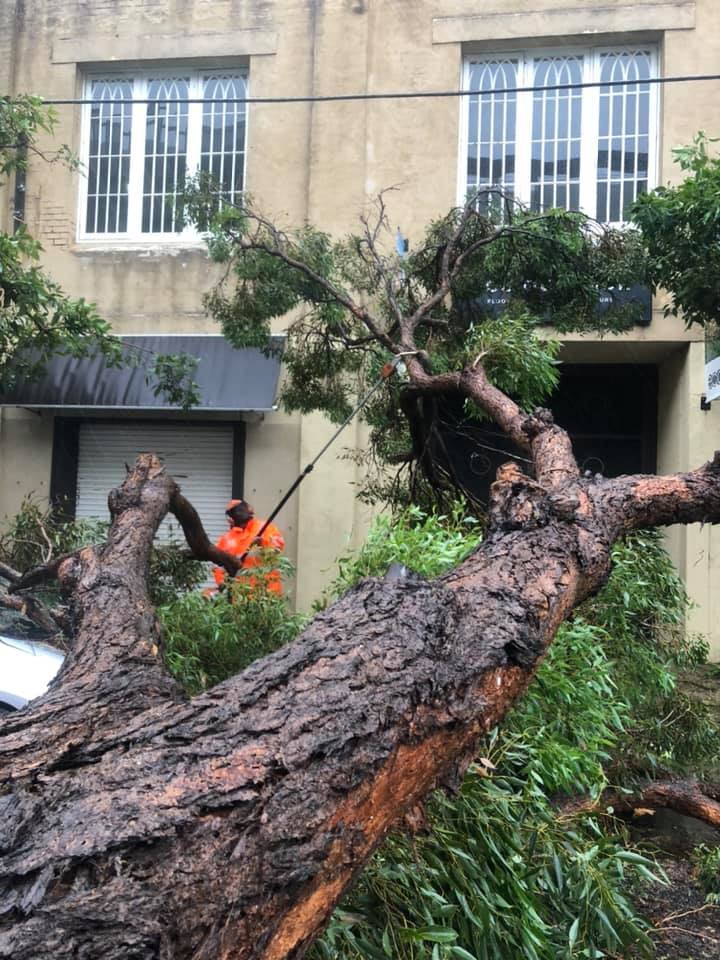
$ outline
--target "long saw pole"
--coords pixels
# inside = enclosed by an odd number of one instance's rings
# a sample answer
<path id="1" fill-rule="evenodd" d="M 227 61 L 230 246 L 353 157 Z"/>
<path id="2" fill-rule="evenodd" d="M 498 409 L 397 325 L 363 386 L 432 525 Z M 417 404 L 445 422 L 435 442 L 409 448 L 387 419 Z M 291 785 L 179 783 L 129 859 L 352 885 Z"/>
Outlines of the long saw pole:
<path id="1" fill-rule="evenodd" d="M 267 528 L 294 493 L 308 474 L 312 472 L 316 464 L 343 431 L 350 423 L 375 393 L 395 372 L 398 365 L 402 360 L 402 356 L 396 356 L 383 366 L 380 379 L 368 390 L 355 407 L 317 454 L 305 467 L 289 488 L 268 517 L 239 560 L 242 565 L 253 547 L 261 538 Z"/>

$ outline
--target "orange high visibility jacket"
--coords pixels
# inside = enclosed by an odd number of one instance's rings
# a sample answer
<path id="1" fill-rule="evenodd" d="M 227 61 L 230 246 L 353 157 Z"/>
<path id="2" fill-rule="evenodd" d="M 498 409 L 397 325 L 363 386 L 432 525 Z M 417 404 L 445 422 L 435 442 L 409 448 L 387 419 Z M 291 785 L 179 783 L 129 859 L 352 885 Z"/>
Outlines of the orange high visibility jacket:
<path id="1" fill-rule="evenodd" d="M 280 531 L 273 524 L 269 524 L 259 540 L 255 539 L 265 521 L 252 517 L 244 527 L 232 527 L 217 540 L 216 547 L 234 556 L 239 557 L 252 545 L 253 549 L 244 560 L 241 568 L 246 569 L 259 565 L 261 561 L 257 554 L 257 550 L 270 548 L 280 550 L 284 549 L 285 543 Z M 282 593 L 280 572 L 276 570 L 272 570 L 264 574 L 268 591 L 278 594 Z M 213 572 L 214 579 L 218 585 L 222 584 L 226 574 L 225 569 L 214 567 Z M 252 585 L 254 578 L 249 578 Z"/>

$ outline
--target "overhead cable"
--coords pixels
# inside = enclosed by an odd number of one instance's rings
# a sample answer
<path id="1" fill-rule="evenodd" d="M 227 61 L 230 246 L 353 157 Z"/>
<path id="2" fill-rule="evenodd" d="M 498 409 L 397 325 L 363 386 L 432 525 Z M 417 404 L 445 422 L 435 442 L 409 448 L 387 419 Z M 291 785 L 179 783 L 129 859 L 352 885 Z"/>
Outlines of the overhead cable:
<path id="1" fill-rule="evenodd" d="M 192 104 L 224 103 L 229 104 L 284 104 L 416 99 L 457 98 L 474 96 L 493 97 L 509 94 L 586 89 L 591 88 L 607 88 L 649 85 L 659 85 L 720 80 L 720 74 L 702 74 L 698 75 L 682 75 L 639 79 L 603 80 L 529 86 L 516 86 L 487 90 L 464 89 L 439 91 L 405 91 L 378 93 L 359 93 L 281 97 L 219 97 L 207 98 L 187 97 L 102 100 L 87 98 L 42 98 L 43 104 L 53 106 L 86 105 L 161 104 L 169 103 Z"/>

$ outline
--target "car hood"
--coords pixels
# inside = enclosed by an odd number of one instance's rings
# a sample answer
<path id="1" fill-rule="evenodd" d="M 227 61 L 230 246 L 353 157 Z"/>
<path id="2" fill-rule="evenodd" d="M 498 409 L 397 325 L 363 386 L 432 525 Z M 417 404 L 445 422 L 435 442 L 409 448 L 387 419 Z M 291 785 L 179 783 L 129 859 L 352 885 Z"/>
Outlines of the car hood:
<path id="1" fill-rule="evenodd" d="M 16 708 L 24 707 L 27 702 L 41 695 L 58 672 L 64 660 L 64 653 L 51 645 L 36 641 L 30 641 L 0 634 L 0 700 Z"/>

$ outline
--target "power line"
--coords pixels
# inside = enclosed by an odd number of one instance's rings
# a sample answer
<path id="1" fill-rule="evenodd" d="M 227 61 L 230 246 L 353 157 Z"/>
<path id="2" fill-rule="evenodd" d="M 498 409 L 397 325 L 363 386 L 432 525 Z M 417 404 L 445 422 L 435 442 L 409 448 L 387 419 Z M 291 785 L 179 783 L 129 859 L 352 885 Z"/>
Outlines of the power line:
<path id="1" fill-rule="evenodd" d="M 44 105 L 56 106 L 75 105 L 87 105 L 162 104 L 170 103 L 187 104 L 201 104 L 216 103 L 256 105 L 261 104 L 283 104 L 416 99 L 455 98 L 475 96 L 492 97 L 515 93 L 524 93 L 571 90 L 594 88 L 608 88 L 646 85 L 659 85 L 720 80 L 720 74 L 703 74 L 606 81 L 591 81 L 575 83 L 504 87 L 493 90 L 479 90 L 467 89 L 436 91 L 405 91 L 381 93 L 367 93 L 281 97 L 233 97 L 153 99 L 149 98 L 101 100 L 88 98 L 42 99 Z"/>

